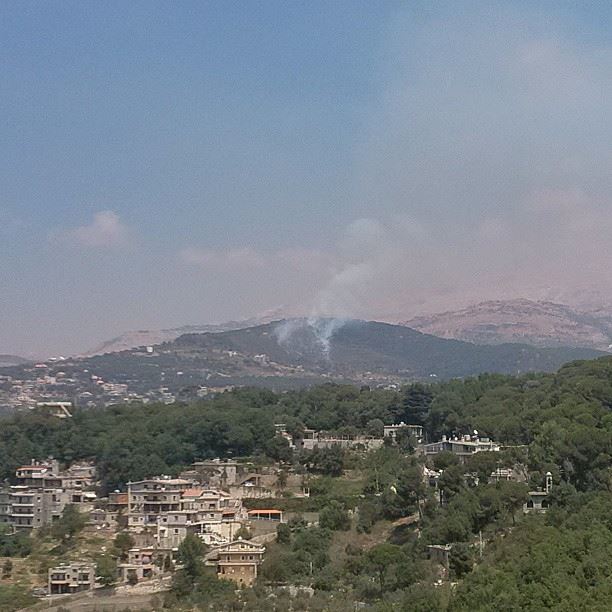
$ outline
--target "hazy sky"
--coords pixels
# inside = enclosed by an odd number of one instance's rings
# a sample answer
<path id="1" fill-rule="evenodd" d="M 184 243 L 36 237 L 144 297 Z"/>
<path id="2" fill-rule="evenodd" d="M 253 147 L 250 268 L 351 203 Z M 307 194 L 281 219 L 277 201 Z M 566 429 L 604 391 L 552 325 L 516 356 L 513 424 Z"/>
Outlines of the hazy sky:
<path id="1" fill-rule="evenodd" d="M 125 330 L 166 327 L 247 317 L 281 306 L 288 312 L 402 318 L 494 296 L 550 297 L 575 301 L 593 289 L 611 298 L 612 271 L 612 4 L 597 2 L 376 2 L 368 1 L 136 2 L 30 2 L 13 0 L 0 5 L 0 353 L 39 354 L 82 351 Z"/>

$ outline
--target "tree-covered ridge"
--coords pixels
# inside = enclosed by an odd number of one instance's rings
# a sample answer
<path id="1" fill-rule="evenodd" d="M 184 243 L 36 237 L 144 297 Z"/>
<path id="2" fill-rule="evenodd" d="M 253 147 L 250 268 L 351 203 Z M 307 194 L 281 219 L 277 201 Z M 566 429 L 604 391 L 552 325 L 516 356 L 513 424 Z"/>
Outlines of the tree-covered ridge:
<path id="1" fill-rule="evenodd" d="M 352 380 L 358 380 L 363 373 L 400 376 L 404 379 L 424 378 L 434 375 L 443 379 L 475 375 L 482 372 L 497 372 L 511 374 L 532 371 L 552 371 L 571 359 L 591 359 L 604 353 L 592 349 L 572 347 L 545 348 L 513 343 L 494 345 L 481 345 L 429 335 L 404 326 L 374 321 L 347 320 L 341 322 L 326 319 L 310 320 L 293 319 L 248 328 L 217 333 L 186 334 L 162 346 L 162 351 L 191 359 L 212 356 L 228 350 L 250 356 L 264 354 L 273 362 L 282 366 L 301 367 L 308 372 L 341 375 Z"/>
<path id="2" fill-rule="evenodd" d="M 522 523 L 506 538 L 492 544 L 486 553 L 484 559 L 458 586 L 450 608 L 453 612 L 466 611 L 481 612 L 498 610 L 538 612 L 542 610 L 569 612 L 584 610 L 598 612 L 610 611 L 610 598 L 612 594 L 612 574 L 609 561 L 612 555 L 612 524 L 610 510 L 612 497 L 608 491 L 586 494 L 575 494 L 559 503 L 545 517 L 534 517 Z"/>
<path id="3" fill-rule="evenodd" d="M 373 384 L 404 383 L 419 380 L 445 380 L 491 372 L 516 375 L 527 372 L 551 372 L 570 360 L 595 358 L 605 353 L 587 348 L 563 347 L 542 348 L 521 344 L 481 345 L 424 334 L 403 326 L 371 321 L 349 321 L 292 319 L 243 329 L 213 333 L 189 333 L 145 351 L 143 347 L 88 357 L 74 357 L 44 364 L 46 374 L 57 382 L 45 384 L 45 394 L 76 398 L 77 403 L 91 407 L 107 406 L 118 398 L 165 401 L 166 393 L 177 399 L 194 399 L 214 388 L 232 386 L 261 386 L 281 391 L 330 381 Z M 16 390 L 20 383 L 36 381 L 42 371 L 32 363 L 3 368 L 0 374 L 8 378 L 0 382 L 0 413 L 26 407 L 28 403 Z"/>
<path id="4" fill-rule="evenodd" d="M 205 571 L 171 592 L 171 609 L 234 609 L 281 610 L 298 604 L 292 600 L 271 600 L 263 585 L 289 584 L 315 588 L 316 594 L 302 610 L 350 610 L 358 600 L 375 612 L 398 610 L 607 610 L 612 587 L 609 559 L 612 554 L 612 524 L 609 513 L 612 485 L 612 357 L 594 361 L 569 363 L 555 374 L 514 377 L 490 375 L 429 385 L 413 384 L 396 391 L 330 384 L 281 394 L 259 389 L 241 389 L 195 404 L 119 406 L 97 411 L 77 411 L 72 419 L 60 420 L 34 413 L 3 420 L 0 430 L 0 467 L 7 478 L 21 462 L 52 455 L 63 461 L 88 458 L 97 460 L 106 489 L 159 473 L 176 473 L 196 459 L 211 457 L 248 457 L 263 464 L 282 460 L 284 468 L 309 478 L 310 499 L 275 498 L 274 503 L 285 511 L 319 513 L 319 526 L 309 527 L 299 518 L 279 529 L 277 542 L 268 546 L 258 588 L 237 595 L 218 585 Z M 372 453 L 347 452 L 337 448 L 292 452 L 285 440 L 275 435 L 275 423 L 281 422 L 296 436 L 306 427 L 338 433 L 379 433 L 383 423 L 422 423 L 429 439 L 478 431 L 503 444 L 502 452 L 478 452 L 463 463 L 448 452 L 426 459 L 427 467 L 438 471 L 436 489 L 423 480 L 424 458 L 414 454 L 415 439 L 400 435 L 395 445 L 386 444 Z M 527 491 L 542 486 L 549 470 L 554 477 L 547 516 L 522 516 Z M 447 581 L 434 588 L 439 576 L 428 558 L 428 545 L 451 545 L 448 574 L 457 587 L 450 589 Z M 489 477 L 495 469 L 512 467 L 528 475 L 528 482 L 496 482 Z"/>
<path id="5" fill-rule="evenodd" d="M 439 435 L 470 432 L 474 429 L 506 445 L 529 445 L 529 460 L 533 467 L 548 470 L 583 489 L 608 483 L 608 467 L 612 453 L 612 357 L 592 361 L 576 362 L 566 365 L 555 374 L 515 376 L 490 375 L 429 385 L 413 384 L 399 391 L 329 384 L 308 389 L 277 394 L 265 389 L 241 389 L 193 404 L 117 406 L 95 411 L 77 411 L 72 419 L 61 421 L 34 412 L 3 419 L 0 431 L 0 476 L 9 478 L 17 466 L 33 457 L 41 458 L 52 455 L 63 461 L 92 458 L 97 461 L 104 481 L 111 487 L 149 475 L 176 472 L 196 459 L 218 456 L 249 456 L 265 452 L 274 442 L 274 422 L 286 422 L 290 430 L 302 427 L 349 433 L 358 431 L 367 432 L 373 421 L 392 422 L 422 422 L 430 439 L 437 439 Z"/>

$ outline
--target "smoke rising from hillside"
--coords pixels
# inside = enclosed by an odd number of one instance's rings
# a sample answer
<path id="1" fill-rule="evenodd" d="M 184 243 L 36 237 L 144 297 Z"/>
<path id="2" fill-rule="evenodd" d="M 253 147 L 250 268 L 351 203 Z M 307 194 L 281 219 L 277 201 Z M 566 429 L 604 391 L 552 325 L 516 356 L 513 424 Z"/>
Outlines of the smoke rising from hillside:
<path id="1" fill-rule="evenodd" d="M 462 307 L 482 300 L 515 298 L 550 299 L 586 309 L 612 303 L 612 249 L 609 244 L 612 233 L 612 158 L 608 144 L 612 136 L 607 100 L 612 96 L 612 49 L 607 43 L 582 45 L 559 23 L 534 11 L 528 17 L 507 6 L 483 13 L 477 10 L 451 14 L 415 32 L 408 11 L 389 26 L 387 53 L 394 60 L 383 70 L 385 86 L 368 119 L 368 140 L 356 153 L 354 199 L 366 214 L 343 226 L 336 244 L 318 250 L 300 293 L 299 306 L 303 315 L 392 319 Z M 299 266 L 288 273 L 302 273 Z"/>
<path id="2" fill-rule="evenodd" d="M 304 345 L 304 341 L 313 338 L 322 357 L 328 360 L 331 358 L 331 344 L 334 334 L 346 324 L 346 319 L 338 318 L 310 317 L 285 320 L 279 323 L 274 329 L 274 333 L 280 346 L 291 352 L 300 352 L 305 349 L 310 353 L 314 347 L 309 344 Z"/>
<path id="3" fill-rule="evenodd" d="M 370 139 L 358 165 L 358 190 L 364 202 L 377 203 L 378 218 L 386 221 L 386 246 L 380 246 L 375 257 L 367 259 L 369 275 L 376 279 L 371 292 L 387 296 L 387 310 L 434 310 L 489 298 L 514 297 L 564 297 L 573 302 L 586 288 L 596 286 L 603 294 L 612 297 L 612 251 L 609 238 L 612 231 L 612 159 L 608 145 L 612 132 L 607 101 L 612 94 L 612 48 L 606 43 L 583 45 L 560 22 L 533 11 L 529 16 L 509 7 L 451 13 L 415 33 L 409 10 L 390 27 L 388 53 L 396 61 L 388 66 L 385 91 L 370 123 Z M 416 240 L 397 231 L 395 219 L 407 214 L 417 221 L 420 232 Z"/>
<path id="4" fill-rule="evenodd" d="M 324 352 L 345 318 L 403 321 L 417 315 L 456 309 L 484 300 L 514 298 L 547 299 L 587 309 L 604 305 L 612 312 L 612 125 L 609 109 L 612 92 L 612 46 L 606 27 L 611 9 L 576 3 L 388 3 L 370 10 L 367 29 L 353 11 L 339 11 L 317 31 L 317 53 L 312 53 L 311 18 L 320 9 L 304 5 L 299 28 L 280 13 L 271 31 L 265 11 L 251 9 L 248 31 L 236 31 L 231 15 L 220 12 L 219 40 L 172 29 L 172 22 L 158 20 L 169 47 L 152 69 L 125 56 L 110 68 L 90 70 L 87 54 L 78 53 L 83 32 L 53 13 L 46 22 L 61 19 L 51 28 L 7 41 L 9 123 L 4 178 L 7 194 L 0 207 L 3 256 L 0 319 L 2 353 L 42 355 L 79 352 L 129 329 L 158 329 L 247 318 L 284 303 L 286 316 L 305 317 Z M 120 15 L 90 22 L 97 27 L 117 27 L 115 35 L 93 37 L 115 55 L 115 42 L 125 27 Z M 50 66 L 49 78 L 42 81 L 25 69 L 40 57 L 61 58 L 64 52 L 71 60 Z M 135 37 L 143 44 L 142 57 L 157 57 L 155 37 Z M 256 52 L 265 40 L 266 53 L 227 54 L 237 40 Z M 183 53 L 202 40 L 210 41 L 212 53 Z M 102 89 L 112 94 L 85 101 L 82 96 Z M 24 13 L 22 27 L 39 27 Z M 74 109 L 84 110 L 75 124 Z M 80 43 L 70 47 L 71 33 Z M 22 137 L 30 129 L 36 138 Z"/>
<path id="5" fill-rule="evenodd" d="M 488 299 L 524 298 L 551 299 L 586 308 L 612 303 L 612 247 L 612 157 L 609 147 L 612 131 L 607 102 L 612 96 L 612 47 L 606 42 L 583 45 L 561 23 L 534 10 L 529 16 L 508 6 L 487 11 L 456 11 L 415 32 L 410 10 L 389 26 L 387 55 L 395 60 L 384 69 L 385 87 L 369 120 L 369 139 L 357 153 L 355 199 L 369 215 L 349 224 L 332 255 L 333 262 L 315 297 L 314 312 L 368 318 L 438 311 Z"/>

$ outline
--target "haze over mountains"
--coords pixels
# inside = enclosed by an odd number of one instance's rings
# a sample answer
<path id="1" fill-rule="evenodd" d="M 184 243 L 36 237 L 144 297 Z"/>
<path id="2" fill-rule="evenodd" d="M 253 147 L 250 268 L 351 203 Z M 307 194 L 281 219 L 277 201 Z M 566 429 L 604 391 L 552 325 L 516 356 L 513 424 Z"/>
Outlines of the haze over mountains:
<path id="1" fill-rule="evenodd" d="M 552 371 L 566 361 L 599 356 L 598 352 L 588 349 L 566 347 L 560 348 L 537 348 L 519 344 L 487 345 L 483 346 L 456 340 L 443 339 L 401 326 L 371 321 L 327 319 L 293 319 L 244 329 L 211 334 L 186 334 L 159 349 L 187 353 L 212 354 L 223 351 L 251 357 L 258 356 L 261 363 L 301 368 L 313 374 L 322 373 L 350 378 L 361 378 L 368 373 L 395 376 L 406 379 L 432 376 L 444 378 L 468 376 L 483 372 L 515 373 L 529 371 Z"/>
<path id="2" fill-rule="evenodd" d="M 439 338 L 402 326 L 370 321 L 327 319 L 289 319 L 240 329 L 200 333 L 188 333 L 146 351 L 141 348 L 75 360 L 89 371 L 109 380 L 121 382 L 140 381 L 152 386 L 163 384 L 171 388 L 189 384 L 251 384 L 258 379 L 304 379 L 313 381 L 322 377 L 361 381 L 406 380 L 431 377 L 449 378 L 474 375 L 483 372 L 515 373 L 529 371 L 552 371 L 569 360 L 598 357 L 602 353 L 586 348 L 563 347 L 537 348 L 522 344 L 478 345 L 457 340 Z"/>
<path id="3" fill-rule="evenodd" d="M 565 305 L 547 301 L 535 301 L 523 299 L 487 301 L 459 310 L 417 317 L 404 321 L 402 324 L 420 331 L 445 338 L 459 339 L 480 344 L 498 344 L 508 342 L 521 342 L 540 347 L 573 346 L 589 347 L 601 350 L 609 350 L 612 342 L 612 311 L 601 308 L 595 311 L 582 311 Z"/>
<path id="4" fill-rule="evenodd" d="M 607 354 L 590 348 L 565 346 L 539 347 L 516 343 L 479 344 L 429 335 L 402 325 L 351 319 L 317 318 L 292 318 L 239 329 L 206 331 L 202 333 L 185 333 L 170 341 L 87 357 L 62 358 L 41 363 L 17 364 L 0 369 L 3 383 L 0 387 L 0 409 L 8 411 L 30 406 L 38 401 L 73 399 L 78 405 L 93 408 L 121 402 L 162 401 L 168 404 L 181 399 L 189 400 L 236 386 L 263 386 L 278 390 L 308 386 L 326 381 L 340 381 L 373 386 L 401 384 L 416 380 L 439 380 L 467 377 L 485 373 L 518 374 L 528 372 L 551 372 L 570 361 L 595 358 Z"/>
<path id="5" fill-rule="evenodd" d="M 29 360 L 25 358 L 19 356 L 7 354 L 0 354 L 0 367 L 9 367 L 23 364 L 28 363 Z"/>
<path id="6" fill-rule="evenodd" d="M 379 319 L 385 322 L 403 325 L 430 335 L 480 344 L 523 343 L 539 347 L 585 347 L 605 351 L 609 350 L 612 342 L 612 309 L 602 307 L 588 311 L 549 301 L 539 301 L 519 299 L 485 301 L 461 309 L 419 316 L 403 320 L 386 317 Z M 82 355 L 86 357 L 127 350 L 139 347 L 170 342 L 185 334 L 215 333 L 247 328 L 285 318 L 282 308 L 249 319 L 218 324 L 191 325 L 158 330 L 142 330 L 127 332 L 104 342 Z"/>
<path id="7" fill-rule="evenodd" d="M 240 321 L 230 321 L 219 324 L 187 325 L 174 328 L 155 330 L 139 330 L 126 332 L 116 337 L 101 343 L 93 349 L 84 353 L 82 357 L 88 357 L 127 350 L 138 347 L 156 345 L 174 340 L 183 334 L 198 333 L 212 333 L 246 328 L 271 321 L 276 317 L 272 315 L 264 314 L 264 315 Z"/>

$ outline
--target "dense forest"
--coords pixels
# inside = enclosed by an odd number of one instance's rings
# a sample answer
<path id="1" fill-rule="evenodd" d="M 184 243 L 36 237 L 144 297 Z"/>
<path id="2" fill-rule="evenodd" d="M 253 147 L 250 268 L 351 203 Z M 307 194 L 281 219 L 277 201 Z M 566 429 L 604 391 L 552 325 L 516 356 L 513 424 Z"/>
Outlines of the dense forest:
<path id="1" fill-rule="evenodd" d="M 4 419 L 0 422 L 0 475 L 9 479 L 18 463 L 52 455 L 65 462 L 87 457 L 98 461 L 105 490 L 148 475 L 176 472 L 197 459 L 212 457 L 247 457 L 253 461 L 282 461 L 286 467 L 310 473 L 312 495 L 303 509 L 320 511 L 319 527 L 312 528 L 297 519 L 279 529 L 278 541 L 268 548 L 260 577 L 265 583 L 313 586 L 316 593 L 299 610 L 353 610 L 355 600 L 374 610 L 609 610 L 612 583 L 609 560 L 612 556 L 612 357 L 595 360 L 569 363 L 556 373 L 516 377 L 490 375 L 429 385 L 411 384 L 398 391 L 333 384 L 278 394 L 263 389 L 241 389 L 195 404 L 117 406 L 100 411 L 78 411 L 71 420 L 59 421 L 33 412 Z M 295 433 L 304 427 L 347 433 L 375 433 L 385 424 L 402 421 L 423 424 L 428 438 L 479 431 L 505 446 L 501 453 L 478 453 L 464 465 L 446 453 L 436 456 L 429 466 L 443 472 L 435 490 L 422 481 L 421 458 L 414 454 L 414 440 L 406 438 L 368 454 L 337 451 L 294 453 L 275 433 L 274 422 L 283 422 Z M 257 588 L 236 594 L 213 584 L 205 571 L 179 583 L 169 596 L 170 609 L 193 605 L 206 609 L 231 610 L 239 603 L 248 609 L 269 610 L 291 609 L 282 596 L 273 601 Z M 523 516 L 522 507 L 528 489 L 541 486 L 547 471 L 553 474 L 552 506 L 546 515 Z M 427 544 L 452 544 L 449 579 L 432 588 L 439 579 L 427 557 Z M 528 482 L 488 482 L 490 471 L 503 466 L 523 468 Z M 285 499 L 285 508 L 296 509 L 298 500 Z"/>

